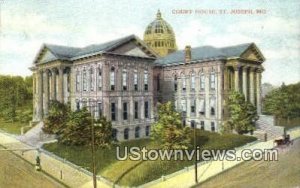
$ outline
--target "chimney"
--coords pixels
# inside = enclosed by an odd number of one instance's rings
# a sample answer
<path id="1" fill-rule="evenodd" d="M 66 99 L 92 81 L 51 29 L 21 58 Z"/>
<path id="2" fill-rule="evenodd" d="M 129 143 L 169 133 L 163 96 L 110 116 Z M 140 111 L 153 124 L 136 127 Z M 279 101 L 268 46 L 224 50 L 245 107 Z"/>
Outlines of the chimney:
<path id="1" fill-rule="evenodd" d="M 188 44 L 185 48 L 185 63 L 189 63 L 191 60 L 191 46 L 189 45 Z"/>

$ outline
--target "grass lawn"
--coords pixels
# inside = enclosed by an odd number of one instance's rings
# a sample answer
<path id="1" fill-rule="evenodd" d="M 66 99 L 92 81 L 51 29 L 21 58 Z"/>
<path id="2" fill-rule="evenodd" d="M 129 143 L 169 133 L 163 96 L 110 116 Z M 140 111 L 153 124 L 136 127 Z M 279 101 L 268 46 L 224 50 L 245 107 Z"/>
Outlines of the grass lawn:
<path id="1" fill-rule="evenodd" d="M 17 121 L 13 122 L 6 121 L 2 119 L 0 119 L 0 129 L 1 129 L 6 132 L 13 134 L 21 134 L 21 128 L 24 126 L 29 126 L 29 123 L 22 123 Z M 28 128 L 26 129 L 24 129 L 24 133 L 28 130 L 29 130 Z"/>
<path id="2" fill-rule="evenodd" d="M 159 178 L 163 175 L 166 175 L 175 172 L 193 164 L 193 161 L 183 160 L 185 161 L 163 161 L 159 160 L 155 161 L 130 161 L 132 160 L 118 161 L 116 158 L 116 146 L 113 146 L 109 149 L 97 149 L 96 154 L 98 175 L 99 174 L 118 184 L 126 186 L 137 186 Z M 197 137 L 197 143 L 199 143 L 200 148 L 211 149 L 228 149 L 243 145 L 257 139 L 252 137 L 233 134 L 227 135 L 220 135 L 216 133 L 198 130 Z M 62 145 L 58 143 L 52 143 L 43 146 L 45 149 L 80 166 L 86 167 L 87 169 L 91 171 L 91 151 L 90 147 L 68 146 Z M 149 139 L 141 139 L 139 140 L 130 141 L 119 143 L 119 146 L 124 147 L 124 146 L 131 147 L 142 147 L 159 149 L 160 145 Z"/>

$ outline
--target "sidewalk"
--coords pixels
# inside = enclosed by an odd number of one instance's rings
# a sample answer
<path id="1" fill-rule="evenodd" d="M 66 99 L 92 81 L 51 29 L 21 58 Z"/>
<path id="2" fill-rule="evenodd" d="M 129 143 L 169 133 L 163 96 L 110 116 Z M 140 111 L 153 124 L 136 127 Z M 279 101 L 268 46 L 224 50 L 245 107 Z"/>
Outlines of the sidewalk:
<path id="1" fill-rule="evenodd" d="M 170 178 L 166 177 L 165 180 L 158 180 L 148 183 L 140 187 L 162 188 L 175 188 L 179 187 L 181 188 L 190 187 L 194 185 L 195 185 L 195 181 L 194 172 L 193 168 L 189 168 L 189 170 L 185 172 L 175 175 L 174 176 L 170 175 L 171 177 Z M 208 179 L 241 163 L 245 161 L 242 160 L 238 161 L 239 160 L 232 161 L 224 160 L 223 162 L 221 161 L 213 161 L 205 163 L 203 162 L 198 164 L 198 182 L 200 183 Z M 260 142 L 250 146 L 243 147 L 243 149 L 249 149 L 253 151 L 255 149 L 263 149 L 261 150 L 274 148 L 274 145 L 273 140 L 270 140 L 266 142 Z M 289 135 L 290 133 L 291 139 L 299 138 L 300 136 L 300 128 L 289 131 L 288 132 Z M 242 149 L 238 149 L 236 153 L 239 158 L 240 158 Z"/>
<path id="2" fill-rule="evenodd" d="M 41 150 L 40 154 L 41 164 L 42 170 L 49 174 L 58 180 L 71 187 L 78 188 L 89 188 L 93 185 L 92 181 L 92 177 L 89 173 L 91 172 L 84 172 L 84 170 L 79 167 L 64 160 L 58 157 L 52 156 Z M 7 149 L 22 149 L 23 151 L 12 151 L 16 154 L 28 161 L 32 164 L 34 164 L 37 162 L 35 160 L 38 152 L 37 152 L 36 148 L 23 143 L 13 136 L 2 132 L 0 132 L 0 145 L 5 147 Z M 97 183 L 98 187 L 106 188 L 111 187 L 108 183 L 98 180 Z M 24 151 L 23 149 L 28 149 L 28 151 Z"/>

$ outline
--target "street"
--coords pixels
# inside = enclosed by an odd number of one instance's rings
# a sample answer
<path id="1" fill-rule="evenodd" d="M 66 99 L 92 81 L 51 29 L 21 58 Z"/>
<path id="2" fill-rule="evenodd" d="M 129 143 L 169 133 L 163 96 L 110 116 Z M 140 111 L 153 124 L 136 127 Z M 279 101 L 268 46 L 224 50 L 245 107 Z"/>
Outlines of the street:
<path id="1" fill-rule="evenodd" d="M 0 187 L 7 188 L 41 188 L 39 187 L 48 188 L 59 188 L 64 187 L 48 176 L 46 175 L 42 172 L 38 172 L 33 168 L 35 167 L 22 159 L 7 151 L 0 151 Z"/>

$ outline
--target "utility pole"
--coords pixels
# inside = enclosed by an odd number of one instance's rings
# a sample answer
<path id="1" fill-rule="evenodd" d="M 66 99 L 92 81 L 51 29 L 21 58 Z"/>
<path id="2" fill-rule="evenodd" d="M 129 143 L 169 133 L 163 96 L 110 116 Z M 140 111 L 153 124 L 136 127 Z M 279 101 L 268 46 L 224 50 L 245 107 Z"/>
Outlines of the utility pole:
<path id="1" fill-rule="evenodd" d="M 91 108 L 91 113 L 92 111 L 91 115 L 92 121 L 91 119 L 91 124 L 92 128 L 91 126 L 92 141 L 91 145 L 92 149 L 92 163 L 93 179 L 93 187 L 96 188 L 97 188 L 97 184 L 96 171 L 95 154 L 95 140 L 94 125 L 94 113 L 93 109 L 94 105 L 92 105 Z"/>
<path id="2" fill-rule="evenodd" d="M 196 135 L 197 137 L 196 129 L 197 125 L 196 127 L 196 123 L 195 121 L 194 134 L 194 152 L 196 152 L 195 159 L 195 182 L 197 185 L 198 181 L 198 177 L 197 179 L 198 176 L 197 163 L 197 152 L 198 154 L 197 149 L 197 142 Z"/>
<path id="3" fill-rule="evenodd" d="M 197 148 L 197 138 L 196 140 L 197 134 L 196 130 L 197 126 L 197 122 L 194 121 L 195 125 L 194 126 L 194 132 L 193 130 L 194 136 L 194 151 L 196 155 L 195 156 L 194 165 L 194 169 L 195 175 L 194 173 L 195 178 L 194 176 L 195 180 L 195 184 L 198 184 L 198 176 L 197 161 L 197 155 L 198 157 L 197 153 L 198 155 Z M 191 121 L 187 121 L 190 122 L 191 124 Z"/>

